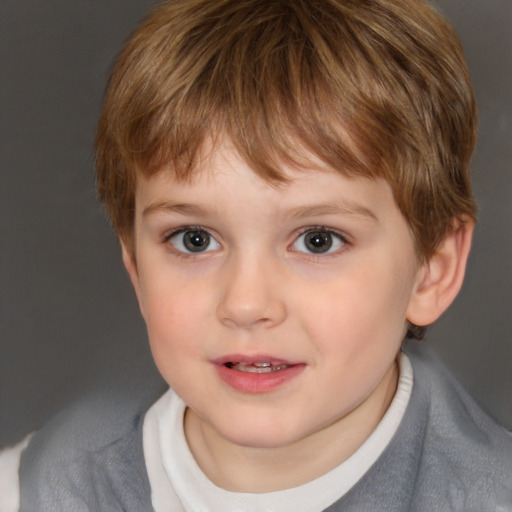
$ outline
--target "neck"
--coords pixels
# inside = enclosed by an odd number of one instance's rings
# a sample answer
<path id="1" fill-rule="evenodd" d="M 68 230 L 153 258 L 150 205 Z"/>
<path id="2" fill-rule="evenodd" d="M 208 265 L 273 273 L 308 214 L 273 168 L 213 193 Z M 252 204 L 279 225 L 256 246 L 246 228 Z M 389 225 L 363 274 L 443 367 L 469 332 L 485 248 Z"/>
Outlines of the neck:
<path id="1" fill-rule="evenodd" d="M 263 493 L 281 490 L 299 486 L 315 479 L 335 468 L 349 458 L 365 441 L 375 429 L 391 403 L 397 387 L 398 379 L 398 371 L 396 363 L 390 369 L 380 383 L 367 398 L 348 414 L 320 430 L 310 434 L 286 446 L 268 448 L 239 446 L 222 437 L 212 426 L 205 422 L 191 410 L 187 409 L 185 417 L 185 434 L 192 453 L 202 471 L 216 485 L 232 492 Z"/>

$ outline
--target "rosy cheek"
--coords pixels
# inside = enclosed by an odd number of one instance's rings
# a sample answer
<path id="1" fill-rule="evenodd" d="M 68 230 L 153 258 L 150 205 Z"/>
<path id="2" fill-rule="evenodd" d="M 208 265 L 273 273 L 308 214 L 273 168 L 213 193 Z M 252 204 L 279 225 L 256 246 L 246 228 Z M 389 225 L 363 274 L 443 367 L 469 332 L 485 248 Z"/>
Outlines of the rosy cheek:
<path id="1" fill-rule="evenodd" d="M 168 341 L 187 336 L 187 332 L 191 334 L 197 330 L 198 326 L 198 320 L 204 316 L 202 312 L 203 308 L 197 294 L 171 293 L 173 294 L 155 294 L 147 304 L 146 322 L 150 336 L 156 338 L 150 341 L 158 343 Z"/>

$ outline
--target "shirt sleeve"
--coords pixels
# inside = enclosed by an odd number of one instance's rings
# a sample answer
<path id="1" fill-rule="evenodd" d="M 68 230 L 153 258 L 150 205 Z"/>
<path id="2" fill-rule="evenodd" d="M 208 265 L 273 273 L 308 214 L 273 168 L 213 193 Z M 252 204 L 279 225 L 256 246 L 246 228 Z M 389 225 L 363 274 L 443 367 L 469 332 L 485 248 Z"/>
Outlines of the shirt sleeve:
<path id="1" fill-rule="evenodd" d="M 0 512 L 18 512 L 20 505 L 20 495 L 19 470 L 21 454 L 28 444 L 32 435 L 30 434 L 18 444 L 12 447 L 7 448 L 0 451 Z"/>

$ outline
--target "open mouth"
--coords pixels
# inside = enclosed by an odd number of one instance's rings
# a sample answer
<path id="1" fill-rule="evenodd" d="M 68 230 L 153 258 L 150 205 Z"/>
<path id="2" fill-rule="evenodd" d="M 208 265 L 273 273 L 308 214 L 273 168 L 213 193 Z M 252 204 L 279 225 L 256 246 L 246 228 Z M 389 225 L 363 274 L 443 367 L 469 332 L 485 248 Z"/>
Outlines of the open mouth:
<path id="1" fill-rule="evenodd" d="M 257 355 L 239 354 L 229 354 L 213 361 L 219 376 L 226 384 L 237 391 L 247 393 L 264 393 L 273 391 L 298 377 L 306 367 L 306 363 L 281 359 L 275 356 L 261 354 Z"/>
<path id="2" fill-rule="evenodd" d="M 280 371 L 289 368 L 294 365 L 288 364 L 269 362 L 248 363 L 240 362 L 228 362 L 223 365 L 230 369 L 248 373 L 271 373 Z"/>

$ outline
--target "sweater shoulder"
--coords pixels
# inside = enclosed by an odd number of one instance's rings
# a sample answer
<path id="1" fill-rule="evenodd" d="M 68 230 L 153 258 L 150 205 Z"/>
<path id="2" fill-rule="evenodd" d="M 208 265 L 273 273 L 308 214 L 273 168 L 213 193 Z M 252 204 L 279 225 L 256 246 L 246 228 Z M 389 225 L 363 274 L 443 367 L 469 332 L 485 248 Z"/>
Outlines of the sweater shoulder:
<path id="1" fill-rule="evenodd" d="M 21 512 L 73 510 L 79 511 L 100 510 L 145 510 L 143 503 L 150 494 L 149 483 L 145 468 L 142 444 L 142 429 L 144 414 L 156 397 L 144 392 L 138 396 L 113 389 L 86 396 L 62 410 L 40 429 L 36 432 L 22 456 L 20 470 Z"/>
<path id="2" fill-rule="evenodd" d="M 500 510 L 500 506 L 508 506 L 504 510 L 512 510 L 512 433 L 500 425 L 483 410 L 450 373 L 445 366 L 432 351 L 422 343 L 412 343 L 407 345 L 405 350 L 413 365 L 416 393 L 416 398 L 428 412 L 428 419 L 423 440 L 422 453 L 422 462 L 417 479 L 419 487 L 423 482 L 438 493 L 442 487 L 455 503 L 460 502 L 460 510 L 464 510 L 468 504 L 483 502 L 490 504 L 488 510 Z M 454 504 L 454 510 L 459 510 Z"/>

